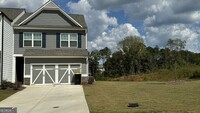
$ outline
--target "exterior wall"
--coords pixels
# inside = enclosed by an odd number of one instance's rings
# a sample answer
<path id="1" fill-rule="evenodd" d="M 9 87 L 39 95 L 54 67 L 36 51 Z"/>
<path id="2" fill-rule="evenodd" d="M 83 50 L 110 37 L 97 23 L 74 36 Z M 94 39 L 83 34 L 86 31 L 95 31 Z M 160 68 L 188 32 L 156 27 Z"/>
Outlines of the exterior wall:
<path id="1" fill-rule="evenodd" d="M 46 25 L 61 26 L 70 26 L 74 25 L 71 21 L 64 16 L 61 12 L 57 11 L 51 11 L 53 10 L 49 11 L 45 10 L 43 11 L 33 19 L 28 22 L 27 25 Z"/>
<path id="2" fill-rule="evenodd" d="M 3 30 L 2 25 L 2 15 L 0 13 L 0 51 L 1 53 L 1 48 L 2 44 L 1 45 L 2 37 L 2 28 Z M 1 54 L 0 55 L 0 86 L 1 84 Z"/>
<path id="3" fill-rule="evenodd" d="M 13 29 L 10 22 L 6 17 L 4 20 L 4 33 L 3 48 L 3 63 L 2 61 L 3 65 L 3 79 L 8 81 L 15 82 L 15 77 L 12 76 L 12 71 L 13 71 L 12 67 L 13 67 L 12 65 L 13 61 L 12 63 L 13 59 L 13 47 L 14 49 L 13 42 L 13 35 L 14 37 Z"/>
<path id="4" fill-rule="evenodd" d="M 33 63 L 42 63 L 46 64 L 51 63 L 51 64 L 62 63 L 70 63 L 68 64 L 73 63 L 78 63 L 82 64 L 82 74 L 87 74 L 87 65 L 86 58 L 26 58 L 25 61 L 25 76 L 30 76 L 31 74 L 30 70 L 31 68 L 30 64 Z"/>
<path id="5" fill-rule="evenodd" d="M 58 31 L 54 30 L 56 31 L 52 31 L 48 30 L 50 31 L 44 30 L 45 31 L 37 30 L 15 30 L 14 43 L 14 53 L 17 54 L 23 54 L 26 49 L 38 49 L 38 47 L 34 47 L 35 48 L 30 47 L 26 47 L 20 48 L 19 45 L 19 32 L 41 32 L 46 33 L 46 48 L 43 48 L 39 47 L 41 49 L 48 49 L 46 50 L 53 49 L 59 49 L 61 48 L 56 48 L 56 33 L 79 33 L 83 34 L 81 36 L 81 48 L 86 49 L 87 49 L 86 46 L 87 45 L 86 42 L 86 36 L 85 31 Z M 66 49 L 68 48 L 63 48 Z"/>
<path id="6" fill-rule="evenodd" d="M 0 52 L 2 49 L 1 50 L 2 45 L 2 15 L 0 13 Z"/>

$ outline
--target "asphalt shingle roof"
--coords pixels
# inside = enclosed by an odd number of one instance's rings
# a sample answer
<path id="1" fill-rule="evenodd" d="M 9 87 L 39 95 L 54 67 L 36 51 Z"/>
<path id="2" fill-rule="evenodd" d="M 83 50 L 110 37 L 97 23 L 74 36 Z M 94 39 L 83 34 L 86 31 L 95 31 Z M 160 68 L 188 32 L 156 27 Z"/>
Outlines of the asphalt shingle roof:
<path id="1" fill-rule="evenodd" d="M 49 50 L 41 49 L 29 49 L 25 50 L 24 55 L 25 56 L 86 56 L 87 58 L 88 54 L 88 51 L 85 49 L 79 49 L 73 48 L 75 49 L 53 49 Z"/>
<path id="2" fill-rule="evenodd" d="M 0 12 L 2 12 L 12 21 L 21 13 L 24 11 L 25 11 L 25 9 L 19 8 L 0 8 Z M 79 14 L 69 14 L 70 17 L 71 15 L 71 17 L 85 28 L 87 28 L 87 27 L 84 16 Z M 21 18 L 20 17 L 16 23 L 15 21 L 16 26 L 18 24 L 27 18 L 32 14 L 34 13 L 30 13 L 26 12 Z M 52 25 L 51 27 L 53 27 Z"/>
<path id="3" fill-rule="evenodd" d="M 33 13 L 25 13 L 21 18 L 19 18 L 17 22 L 14 23 L 17 24 L 18 24 L 24 20 L 32 14 Z"/>
<path id="4" fill-rule="evenodd" d="M 0 8 L 0 12 L 2 12 L 12 21 L 21 13 L 26 9 L 16 8 Z"/>
<path id="5" fill-rule="evenodd" d="M 84 27 L 87 27 L 84 16 L 83 15 L 75 14 L 69 14 L 69 16 L 70 16 L 80 24 Z"/>
<path id="6" fill-rule="evenodd" d="M 84 16 L 79 14 L 69 14 L 69 16 L 70 16 L 76 21 L 80 24 L 85 28 L 87 28 L 87 27 Z M 26 13 L 14 24 L 18 24 L 24 20 L 32 14 L 33 13 Z M 49 28 L 53 27 L 51 28 L 56 27 L 62 27 L 60 28 L 65 27 L 66 27 L 66 28 L 70 26 L 36 26 L 39 27 L 47 27 L 47 28 L 51 27 Z M 35 27 L 33 26 L 29 26 L 25 25 L 25 26 L 30 27 Z"/>

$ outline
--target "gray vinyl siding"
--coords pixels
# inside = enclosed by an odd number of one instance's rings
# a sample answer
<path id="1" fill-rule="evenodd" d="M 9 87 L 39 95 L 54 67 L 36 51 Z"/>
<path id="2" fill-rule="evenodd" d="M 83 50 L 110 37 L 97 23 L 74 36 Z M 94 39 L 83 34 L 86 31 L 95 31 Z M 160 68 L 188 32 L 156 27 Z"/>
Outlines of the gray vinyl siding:
<path id="1" fill-rule="evenodd" d="M 1 41 L 2 35 L 2 31 L 0 31 L 0 86 L 1 84 L 1 80 L 2 82 L 1 77 L 2 79 L 1 74 L 1 50 L 2 44 L 1 46 L 2 42 L 2 39 Z M 0 30 L 2 30 L 2 15 L 0 13 Z"/>
<path id="2" fill-rule="evenodd" d="M 88 64 L 84 63 L 82 65 L 82 74 L 87 74 L 87 65 Z"/>
<path id="3" fill-rule="evenodd" d="M 51 49 L 58 49 L 60 48 L 56 48 L 56 33 L 79 33 L 83 34 L 81 36 L 81 48 L 86 49 L 86 36 L 85 31 L 50 31 L 44 30 L 46 31 L 34 30 L 15 30 L 14 41 L 14 53 L 17 54 L 23 54 L 26 49 L 37 49 L 39 48 L 48 50 Z M 46 33 L 46 48 L 38 47 L 26 47 L 20 48 L 19 45 L 19 33 L 22 32 L 39 32 Z M 69 48 L 64 48 L 67 49 Z"/>
<path id="4" fill-rule="evenodd" d="M 27 23 L 27 25 L 47 25 L 56 26 L 54 25 L 59 26 L 74 26 L 74 24 L 66 17 L 60 12 L 58 11 L 51 11 L 45 10 L 43 11 L 34 18 Z"/>
<path id="5" fill-rule="evenodd" d="M 12 78 L 13 66 L 12 62 L 13 60 L 13 36 L 14 32 L 13 34 L 13 29 L 10 22 L 7 18 L 4 18 L 4 33 L 3 48 L 4 46 L 3 51 L 3 63 L 2 61 L 3 65 L 3 79 L 8 81 L 13 82 L 14 78 Z"/>
<path id="6" fill-rule="evenodd" d="M 1 46 L 2 42 L 1 43 L 2 39 L 1 41 L 2 35 L 2 31 L 0 31 L 0 86 L 1 84 L 1 80 L 2 82 L 1 77 L 2 79 L 1 74 L 1 48 L 2 44 Z M 0 13 L 0 30 L 2 30 L 2 15 Z"/>
<path id="7" fill-rule="evenodd" d="M 82 58 L 26 58 L 25 61 L 25 75 L 30 75 L 30 64 L 34 63 L 38 64 L 37 63 L 43 64 L 42 63 L 46 64 L 50 63 L 51 64 L 63 63 L 63 64 L 67 63 L 66 64 L 70 63 L 68 64 L 77 63 L 82 64 L 82 74 L 87 74 L 87 70 L 86 67 L 87 69 L 86 59 Z"/>

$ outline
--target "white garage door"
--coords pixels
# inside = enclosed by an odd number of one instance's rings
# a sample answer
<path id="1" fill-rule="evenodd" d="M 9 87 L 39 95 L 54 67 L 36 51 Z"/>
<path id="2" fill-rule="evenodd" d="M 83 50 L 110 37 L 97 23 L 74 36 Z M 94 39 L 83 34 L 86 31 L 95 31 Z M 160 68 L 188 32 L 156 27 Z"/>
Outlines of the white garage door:
<path id="1" fill-rule="evenodd" d="M 32 71 L 31 84 L 71 84 L 71 83 L 73 79 L 73 75 L 76 73 L 81 73 L 81 65 L 79 64 L 50 64 L 38 65 L 34 64 L 30 67 L 32 67 Z"/>

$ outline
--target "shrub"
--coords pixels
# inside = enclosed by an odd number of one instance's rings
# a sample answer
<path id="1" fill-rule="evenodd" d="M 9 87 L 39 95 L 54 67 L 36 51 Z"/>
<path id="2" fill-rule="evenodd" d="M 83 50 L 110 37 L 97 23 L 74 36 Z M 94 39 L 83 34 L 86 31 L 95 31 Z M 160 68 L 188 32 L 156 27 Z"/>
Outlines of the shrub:
<path id="1" fill-rule="evenodd" d="M 197 71 L 193 72 L 192 76 L 190 76 L 190 79 L 200 79 L 200 71 L 195 70 Z"/>
<path id="2" fill-rule="evenodd" d="M 14 90 L 18 90 L 22 88 L 22 83 L 21 82 L 17 82 L 13 84 L 13 88 Z"/>
<path id="3" fill-rule="evenodd" d="M 88 83 L 89 84 L 93 84 L 94 82 L 94 77 L 93 76 L 89 76 Z"/>
<path id="4" fill-rule="evenodd" d="M 13 85 L 14 84 L 5 80 L 3 80 L 1 85 L 1 89 L 13 88 L 12 87 Z"/>

